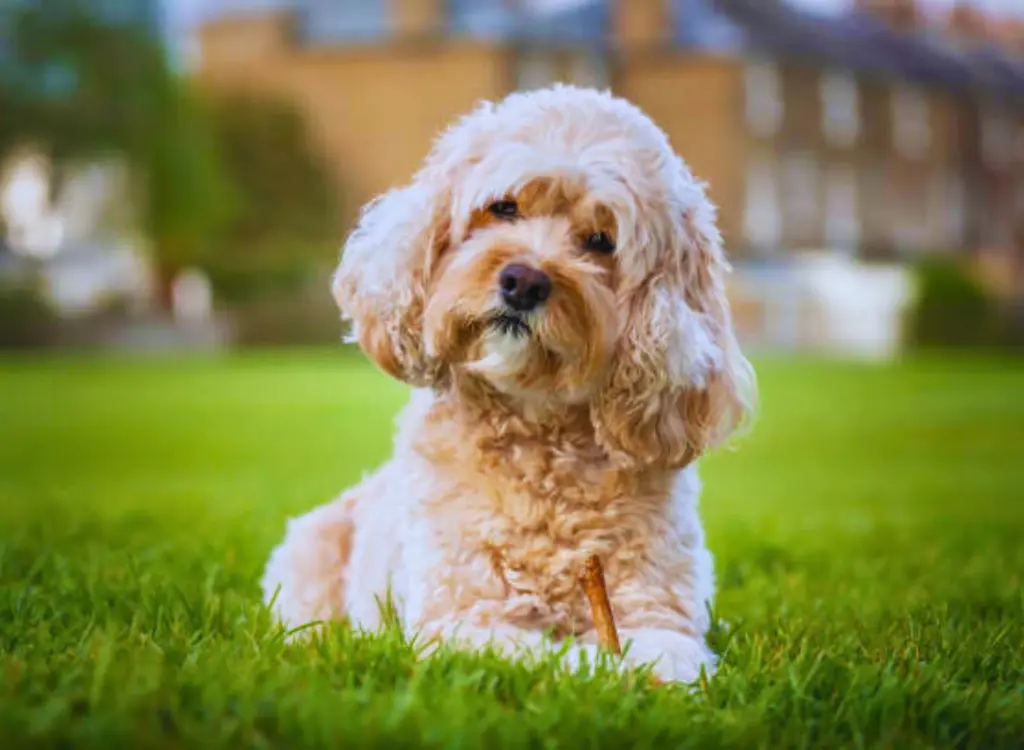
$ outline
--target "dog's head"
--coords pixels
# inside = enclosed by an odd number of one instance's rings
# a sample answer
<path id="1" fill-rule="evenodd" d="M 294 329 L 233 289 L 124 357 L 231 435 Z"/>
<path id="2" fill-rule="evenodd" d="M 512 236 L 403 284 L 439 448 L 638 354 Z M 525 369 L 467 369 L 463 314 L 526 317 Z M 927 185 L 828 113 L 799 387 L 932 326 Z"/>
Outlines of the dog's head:
<path id="1" fill-rule="evenodd" d="M 545 90 L 514 94 L 498 104 L 486 104 L 455 123 L 438 141 L 412 182 L 369 203 L 347 243 L 333 283 L 334 294 L 360 345 L 386 372 L 411 384 L 436 387 L 466 378 L 482 380 L 511 398 L 556 407 L 587 406 L 597 439 L 615 460 L 637 466 L 680 467 L 727 437 L 753 408 L 753 372 L 737 346 L 722 283 L 727 267 L 712 205 L 662 132 L 634 106 L 608 94 L 565 86 Z"/>

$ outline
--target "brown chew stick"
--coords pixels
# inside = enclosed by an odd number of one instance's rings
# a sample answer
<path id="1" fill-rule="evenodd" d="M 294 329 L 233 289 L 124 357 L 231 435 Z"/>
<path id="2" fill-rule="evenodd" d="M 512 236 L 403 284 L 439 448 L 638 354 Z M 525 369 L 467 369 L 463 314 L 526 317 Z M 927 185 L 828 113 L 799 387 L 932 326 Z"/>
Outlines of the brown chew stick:
<path id="1" fill-rule="evenodd" d="M 597 636 L 599 645 L 617 656 L 622 654 L 615 623 L 609 600 L 606 585 L 600 560 L 596 555 L 592 555 L 587 558 L 584 566 L 580 571 L 578 578 L 588 599 Z"/>

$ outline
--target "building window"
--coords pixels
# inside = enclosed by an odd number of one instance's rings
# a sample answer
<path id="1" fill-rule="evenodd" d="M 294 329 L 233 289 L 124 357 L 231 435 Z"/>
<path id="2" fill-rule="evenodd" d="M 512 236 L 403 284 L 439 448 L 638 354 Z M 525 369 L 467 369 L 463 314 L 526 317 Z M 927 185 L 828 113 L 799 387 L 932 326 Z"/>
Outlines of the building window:
<path id="1" fill-rule="evenodd" d="M 597 52 L 589 50 L 573 54 L 569 62 L 569 77 L 571 82 L 579 86 L 600 89 L 607 89 L 610 85 L 608 70 L 604 56 Z"/>
<path id="2" fill-rule="evenodd" d="M 516 88 L 521 91 L 543 88 L 552 84 L 557 80 L 557 68 L 556 61 L 553 55 L 540 50 L 524 51 L 517 59 L 516 72 Z"/>
<path id="3" fill-rule="evenodd" d="M 935 198 L 932 205 L 933 213 L 938 220 L 934 224 L 941 226 L 944 236 L 949 238 L 958 247 L 964 246 L 966 239 L 966 219 L 968 195 L 962 175 L 952 169 L 944 177 L 940 176 Z"/>
<path id="4" fill-rule="evenodd" d="M 801 243 L 813 242 L 818 238 L 820 222 L 818 197 L 820 180 L 818 163 L 813 153 L 807 152 L 790 153 L 785 157 L 783 177 L 784 205 L 787 241 Z"/>
<path id="5" fill-rule="evenodd" d="M 1013 242 L 1014 226 L 1014 214 L 1016 206 L 1018 188 L 1012 179 L 1002 177 L 987 181 L 985 189 L 983 209 L 983 241 L 987 244 L 998 246 L 1005 246 Z"/>
<path id="6" fill-rule="evenodd" d="M 860 223 L 858 202 L 857 175 L 855 167 L 849 164 L 834 164 L 828 168 L 825 188 L 826 232 L 826 240 L 830 247 L 848 251 L 854 250 L 860 244 Z"/>
<path id="7" fill-rule="evenodd" d="M 516 89 L 523 91 L 543 88 L 560 81 L 570 82 L 579 86 L 605 89 L 609 87 L 609 75 L 604 57 L 596 52 L 587 50 L 564 54 L 542 49 L 527 49 L 520 53 L 516 61 Z"/>
<path id="8" fill-rule="evenodd" d="M 892 241 L 897 250 L 905 252 L 919 250 L 928 240 L 928 224 L 929 216 L 928 183 L 923 175 L 902 169 L 891 169 L 888 178 L 887 206 L 889 210 L 889 223 Z"/>
<path id="9" fill-rule="evenodd" d="M 385 37 L 393 26 L 389 23 L 389 14 L 386 4 L 373 0 L 347 0 L 340 2 L 333 0 L 308 0 L 304 5 L 305 11 L 304 28 L 309 39 L 315 42 L 341 40 L 357 41 L 379 39 Z"/>
<path id="10" fill-rule="evenodd" d="M 779 200 L 778 180 L 776 172 L 776 162 L 772 154 L 758 154 L 751 159 L 747 171 L 744 217 L 744 233 L 751 246 L 762 252 L 770 252 L 780 246 L 782 233 Z"/>
<path id="11" fill-rule="evenodd" d="M 1015 156 L 1015 129 L 1012 116 L 1003 110 L 990 108 L 983 111 L 981 117 L 981 151 L 984 162 L 991 168 L 999 170 L 1006 169 L 1011 166 Z"/>
<path id="12" fill-rule="evenodd" d="M 890 212 L 887 206 L 888 197 L 888 160 L 874 159 L 859 165 L 858 193 L 861 221 L 861 246 L 864 251 L 874 254 L 890 245 Z"/>
<path id="13" fill-rule="evenodd" d="M 515 27 L 515 11 L 500 0 L 446 0 L 447 19 L 451 32 L 492 39 L 499 39 Z"/>
<path id="14" fill-rule="evenodd" d="M 780 75 L 777 67 L 771 63 L 762 61 L 748 64 L 745 72 L 746 116 L 749 129 L 756 135 L 762 137 L 772 137 L 780 132 L 783 120 L 784 108 Z"/>
<path id="15" fill-rule="evenodd" d="M 824 132 L 829 141 L 840 147 L 848 147 L 855 144 L 860 131 L 860 117 L 858 87 L 855 77 L 849 73 L 837 71 L 827 71 L 821 77 L 820 82 Z"/>
<path id="16" fill-rule="evenodd" d="M 909 158 L 918 159 L 925 157 L 931 148 L 931 133 L 929 105 L 926 95 L 921 90 L 901 85 L 892 91 L 893 137 L 894 146 L 899 153 Z"/>

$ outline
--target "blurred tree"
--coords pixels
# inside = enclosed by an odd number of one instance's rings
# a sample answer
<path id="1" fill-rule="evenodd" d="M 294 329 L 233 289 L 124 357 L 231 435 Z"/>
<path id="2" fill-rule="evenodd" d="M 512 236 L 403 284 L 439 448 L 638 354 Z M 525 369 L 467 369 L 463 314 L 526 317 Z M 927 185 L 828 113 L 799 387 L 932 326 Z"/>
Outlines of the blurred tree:
<path id="1" fill-rule="evenodd" d="M 141 12 L 154 3 L 125 1 L 122 5 L 135 11 L 111 18 L 99 12 L 99 4 L 78 0 L 39 0 L 35 2 L 8 0 L 3 5 L 0 27 L 5 35 L 0 66 L 0 95 L 5 115 L 0 126 L 0 145 L 28 137 L 46 144 L 56 159 L 89 151 L 142 146 L 139 139 L 157 114 L 169 74 L 155 24 Z"/>
<path id="2" fill-rule="evenodd" d="M 211 115 L 203 102 L 179 85 L 173 84 L 162 107 L 164 118 L 154 124 L 140 153 L 140 164 L 145 180 L 143 224 L 155 247 L 163 303 L 169 303 L 169 284 L 179 270 L 191 265 L 206 266 L 213 255 L 219 251 L 223 230 L 234 214 L 236 191 L 219 150 L 219 142 L 211 124 Z"/>
<path id="3" fill-rule="evenodd" d="M 227 94 L 213 102 L 213 122 L 224 164 L 236 191 L 235 210 L 208 265 L 220 293 L 236 300 L 261 296 L 268 292 L 289 290 L 314 274 L 317 268 L 335 260 L 339 238 L 339 190 L 328 164 L 315 147 L 301 113 L 288 103 L 247 94 Z"/>
<path id="4" fill-rule="evenodd" d="M 58 167 L 69 160 L 113 153 L 125 156 L 140 182 L 140 213 L 157 255 L 157 263 L 165 283 L 182 266 L 199 262 L 213 244 L 217 229 L 228 216 L 230 189 L 221 170 L 214 137 L 210 133 L 203 108 L 172 71 L 159 31 L 160 0 L 3 0 L 0 8 L 0 157 L 19 143 L 31 142 L 48 151 Z"/>

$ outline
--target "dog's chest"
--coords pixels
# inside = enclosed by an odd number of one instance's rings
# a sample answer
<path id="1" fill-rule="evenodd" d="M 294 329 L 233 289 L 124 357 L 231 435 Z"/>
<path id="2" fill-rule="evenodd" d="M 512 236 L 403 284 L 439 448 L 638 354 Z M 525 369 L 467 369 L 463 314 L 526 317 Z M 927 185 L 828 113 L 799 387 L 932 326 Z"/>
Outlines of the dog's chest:
<path id="1" fill-rule="evenodd" d="M 597 554 L 603 561 L 611 592 L 642 563 L 659 515 L 654 499 L 635 484 L 582 467 L 570 466 L 543 474 L 519 471 L 487 476 L 485 481 L 471 488 L 464 485 L 457 494 L 467 521 L 454 542 L 457 560 L 477 560 L 492 573 L 481 594 L 499 600 L 504 619 L 523 627 L 553 630 L 558 635 L 584 632 L 592 626 L 589 608 L 576 577 L 588 555 Z"/>

